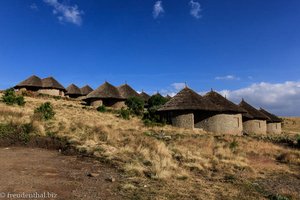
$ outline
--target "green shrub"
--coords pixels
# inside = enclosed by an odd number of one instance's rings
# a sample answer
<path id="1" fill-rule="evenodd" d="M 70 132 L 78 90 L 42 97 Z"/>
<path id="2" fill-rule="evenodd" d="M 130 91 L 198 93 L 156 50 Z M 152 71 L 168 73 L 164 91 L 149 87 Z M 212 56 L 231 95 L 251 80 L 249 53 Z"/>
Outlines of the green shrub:
<path id="1" fill-rule="evenodd" d="M 50 102 L 46 102 L 42 104 L 37 108 L 36 108 L 34 112 L 35 114 L 40 116 L 43 120 L 49 120 L 53 118 L 55 114 L 55 113 L 52 106 Z"/>
<path id="2" fill-rule="evenodd" d="M 8 105 L 12 105 L 16 104 L 20 106 L 24 106 L 25 105 L 25 101 L 23 96 L 17 96 L 13 88 L 11 88 L 6 90 L 5 90 L 4 94 L 2 98 L 2 101 Z"/>
<path id="3" fill-rule="evenodd" d="M 102 112 L 102 113 L 107 111 L 106 107 L 103 105 L 98 107 L 97 106 L 97 111 Z"/>
<path id="4" fill-rule="evenodd" d="M 300 148 L 300 135 L 299 133 L 296 137 L 296 147 L 299 148 Z"/>
<path id="5" fill-rule="evenodd" d="M 129 111 L 136 115 L 142 115 L 144 111 L 144 103 L 143 99 L 142 99 L 139 97 L 132 97 L 128 98 L 125 102 L 125 103 L 127 106 Z"/>
<path id="6" fill-rule="evenodd" d="M 120 117 L 124 119 L 129 120 L 130 118 L 130 111 L 126 109 L 122 108 L 121 109 L 120 111 L 119 109 L 119 113 L 118 117 Z"/>
<path id="7" fill-rule="evenodd" d="M 157 108 L 165 104 L 168 100 L 162 96 L 158 94 L 151 96 L 149 100 L 148 101 L 149 108 Z"/>
<path id="8" fill-rule="evenodd" d="M 30 134 L 33 130 L 32 124 L 19 124 L 9 123 L 7 124 L 0 124 L 0 139 L 5 139 L 10 141 L 11 142 L 20 142 L 27 143 L 30 139 Z"/>
<path id="9" fill-rule="evenodd" d="M 289 198 L 278 194 L 274 195 L 270 195 L 267 197 L 271 200 L 291 200 Z"/>
<path id="10" fill-rule="evenodd" d="M 233 152 L 236 151 L 236 150 L 238 146 L 238 142 L 234 139 L 229 145 L 229 147 Z"/>

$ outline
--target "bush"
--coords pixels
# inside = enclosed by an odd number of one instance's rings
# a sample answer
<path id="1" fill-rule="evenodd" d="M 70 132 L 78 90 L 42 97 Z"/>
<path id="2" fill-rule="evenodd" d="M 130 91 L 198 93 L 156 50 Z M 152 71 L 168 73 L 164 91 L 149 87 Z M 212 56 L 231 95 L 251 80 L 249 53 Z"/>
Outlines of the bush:
<path id="1" fill-rule="evenodd" d="M 34 113 L 38 115 L 44 120 L 49 120 L 53 118 L 55 114 L 55 113 L 52 106 L 50 102 L 47 102 L 42 104 L 37 108 L 35 109 Z"/>
<path id="2" fill-rule="evenodd" d="M 296 137 L 296 147 L 299 148 L 300 148 L 300 135 L 299 133 Z"/>
<path id="3" fill-rule="evenodd" d="M 143 99 L 142 99 L 139 97 L 132 97 L 128 98 L 125 102 L 125 103 L 127 106 L 130 112 L 136 115 L 142 115 L 144 110 L 144 103 Z"/>
<path id="4" fill-rule="evenodd" d="M 229 145 L 229 148 L 234 152 L 235 152 L 238 146 L 238 142 L 234 139 Z"/>
<path id="5" fill-rule="evenodd" d="M 124 119 L 129 120 L 130 118 L 130 111 L 126 109 L 122 108 L 121 109 L 120 111 L 119 109 L 119 113 L 118 117 L 120 117 Z"/>
<path id="6" fill-rule="evenodd" d="M 151 96 L 149 100 L 148 101 L 149 108 L 157 108 L 157 109 L 161 106 L 165 104 L 168 100 L 162 96 L 158 94 Z"/>
<path id="7" fill-rule="evenodd" d="M 20 106 L 24 106 L 25 105 L 25 101 L 23 96 L 17 96 L 13 88 L 11 88 L 6 90 L 5 90 L 4 94 L 2 98 L 2 101 L 8 105 L 12 105 L 16 104 Z"/>
<path id="8" fill-rule="evenodd" d="M 32 124 L 19 124 L 10 123 L 6 124 L 0 124 L 0 139 L 8 140 L 9 141 L 13 143 L 17 142 L 21 142 L 26 143 L 30 140 L 30 134 L 33 130 Z"/>
<path id="9" fill-rule="evenodd" d="M 102 113 L 107 111 L 106 107 L 103 105 L 98 107 L 97 106 L 97 111 L 102 112 Z"/>

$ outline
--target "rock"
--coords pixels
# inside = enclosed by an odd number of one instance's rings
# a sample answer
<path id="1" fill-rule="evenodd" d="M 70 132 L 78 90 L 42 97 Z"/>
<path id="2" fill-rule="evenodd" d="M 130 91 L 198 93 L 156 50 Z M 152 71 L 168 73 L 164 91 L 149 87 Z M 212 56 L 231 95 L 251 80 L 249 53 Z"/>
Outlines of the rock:
<path id="1" fill-rule="evenodd" d="M 117 180 L 113 177 L 111 176 L 109 177 L 108 177 L 104 180 L 111 182 L 115 182 Z"/>
<path id="2" fill-rule="evenodd" d="M 87 176 L 92 177 L 96 177 L 100 175 L 97 173 L 88 173 Z"/>

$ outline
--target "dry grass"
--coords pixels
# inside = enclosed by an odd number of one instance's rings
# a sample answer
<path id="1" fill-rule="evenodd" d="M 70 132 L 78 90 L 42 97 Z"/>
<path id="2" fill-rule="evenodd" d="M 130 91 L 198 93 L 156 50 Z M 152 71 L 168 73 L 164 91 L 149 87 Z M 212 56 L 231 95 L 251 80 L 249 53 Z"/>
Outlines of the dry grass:
<path id="1" fill-rule="evenodd" d="M 84 107 L 77 101 L 57 100 L 50 98 L 37 98 L 25 97 L 26 103 L 25 107 L 8 106 L 0 102 L 0 123 L 32 123 L 38 135 L 47 135 L 68 136 L 71 140 L 79 143 L 78 147 L 92 153 L 96 156 L 109 162 L 116 164 L 128 178 L 128 182 L 124 184 L 124 191 L 153 199 L 168 199 L 172 198 L 179 199 L 201 199 L 205 198 L 210 199 L 218 198 L 229 199 L 243 199 L 238 195 L 246 188 L 244 178 L 250 181 L 260 178 L 267 178 L 269 174 L 280 173 L 296 174 L 300 167 L 300 151 L 246 137 L 216 135 L 198 130 L 179 129 L 170 126 L 149 128 L 144 126 L 140 119 L 134 117 L 129 121 L 117 117 L 111 113 L 100 113 L 93 109 Z M 45 101 L 50 101 L 56 113 L 55 119 L 46 122 L 42 122 L 33 118 L 33 110 Z M 296 119 L 296 124 L 290 123 L 289 118 L 284 127 L 287 131 L 295 131 L 300 120 Z M 262 198 L 262 194 L 255 190 L 247 190 L 250 196 Z M 145 183 L 152 186 L 145 188 Z"/>

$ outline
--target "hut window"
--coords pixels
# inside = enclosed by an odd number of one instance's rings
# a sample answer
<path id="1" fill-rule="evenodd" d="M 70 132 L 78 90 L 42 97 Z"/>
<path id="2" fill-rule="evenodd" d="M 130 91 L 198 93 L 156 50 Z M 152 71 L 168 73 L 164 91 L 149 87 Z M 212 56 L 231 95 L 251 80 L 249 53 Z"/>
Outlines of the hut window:
<path id="1" fill-rule="evenodd" d="M 276 130 L 278 127 L 277 126 L 277 122 L 276 125 Z"/>
<path id="2" fill-rule="evenodd" d="M 261 128 L 261 126 L 260 122 L 258 122 L 259 128 Z"/>
<path id="3" fill-rule="evenodd" d="M 237 121 L 237 127 L 241 126 L 240 125 L 240 122 L 238 117 L 236 117 Z"/>

